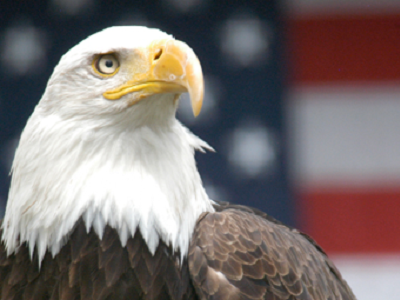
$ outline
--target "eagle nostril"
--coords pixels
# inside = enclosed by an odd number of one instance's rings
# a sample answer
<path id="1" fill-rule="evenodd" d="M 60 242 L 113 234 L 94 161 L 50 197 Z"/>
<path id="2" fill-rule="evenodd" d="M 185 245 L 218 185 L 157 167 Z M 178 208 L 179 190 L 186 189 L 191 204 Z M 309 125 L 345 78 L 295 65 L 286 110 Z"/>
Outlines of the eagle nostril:
<path id="1" fill-rule="evenodd" d="M 154 61 L 158 60 L 162 54 L 162 49 L 158 49 L 155 54 L 154 59 Z"/>

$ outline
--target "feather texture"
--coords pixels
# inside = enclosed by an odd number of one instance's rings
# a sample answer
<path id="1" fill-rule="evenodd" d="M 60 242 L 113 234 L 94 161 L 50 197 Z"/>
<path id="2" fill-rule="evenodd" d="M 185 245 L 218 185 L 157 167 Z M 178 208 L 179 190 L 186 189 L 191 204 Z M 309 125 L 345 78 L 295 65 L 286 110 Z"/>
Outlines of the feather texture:
<path id="1" fill-rule="evenodd" d="M 78 219 L 84 218 L 87 231 L 93 228 L 100 238 L 104 235 L 106 223 L 117 230 L 122 244 L 139 229 L 153 254 L 160 239 L 184 256 L 197 218 L 203 212 L 213 210 L 210 201 L 202 185 L 194 157 L 194 150 L 212 149 L 208 144 L 195 136 L 175 118 L 179 95 L 172 93 L 154 94 L 132 106 L 130 102 L 139 97 L 141 93 L 129 93 L 117 101 L 111 101 L 104 98 L 102 93 L 121 86 L 134 77 L 143 74 L 149 61 L 149 49 L 153 42 L 173 38 L 159 30 L 133 26 L 109 28 L 93 35 L 71 49 L 63 56 L 53 72 L 42 98 L 29 119 L 21 136 L 12 167 L 12 178 L 5 217 L 2 238 L 9 254 L 14 253 L 26 241 L 32 254 L 36 250 L 40 263 L 48 249 L 54 256 L 59 252 Z M 114 76 L 104 78 L 95 73 L 92 66 L 93 58 L 100 54 L 114 52 L 119 59 L 120 71 Z"/>
<path id="2" fill-rule="evenodd" d="M 60 299 L 64 300 L 81 299 L 212 299 L 216 300 L 229 299 L 312 300 L 355 300 L 354 295 L 333 264 L 319 246 L 309 237 L 292 228 L 288 227 L 259 211 L 248 207 L 220 202 L 214 205 L 216 213 L 205 213 L 199 217 L 189 249 L 189 256 L 181 262 L 179 252 L 174 252 L 171 248 L 161 241 L 153 255 L 139 231 L 122 247 L 117 230 L 106 225 L 102 241 L 93 230 L 87 233 L 84 222 L 80 220 L 73 230 L 68 242 L 54 258 L 47 252 L 39 271 L 36 252 L 31 262 L 27 245 L 22 245 L 17 253 L 7 257 L 4 245 L 0 244 L 0 291 L 1 299 Z"/>
<path id="3" fill-rule="evenodd" d="M 333 264 L 319 246 L 309 237 L 292 228 L 286 226 L 260 211 L 245 206 L 233 205 L 220 201 L 215 207 L 216 213 L 204 213 L 197 223 L 189 252 L 188 262 L 192 280 L 200 299 L 275 299 L 324 300 L 328 299 L 343 300 L 354 300 L 355 296 Z"/>
<path id="4" fill-rule="evenodd" d="M 12 255 L 7 258 L 4 243 L 0 244 L 0 279 L 0 291 L 1 299 L 14 300 L 21 299 L 57 299 L 62 300 L 89 299 L 196 299 L 193 286 L 190 281 L 188 266 L 186 260 L 180 265 L 180 253 L 172 253 L 172 249 L 161 241 L 153 256 L 138 230 L 134 237 L 128 239 L 126 247 L 122 247 L 117 231 L 106 225 L 102 241 L 93 230 L 87 233 L 84 222 L 80 220 L 75 227 L 68 242 L 54 258 L 47 251 L 39 271 L 38 266 L 37 253 L 34 253 L 35 260 L 31 261 L 27 245 L 22 245 L 17 253 Z"/>
<path id="5" fill-rule="evenodd" d="M 164 45 L 164 53 L 174 49 L 171 36 L 154 29 L 130 26 L 110 28 L 89 37 L 65 54 L 51 76 L 45 92 L 23 131 L 13 164 L 12 179 L 5 217 L 1 227 L 0 260 L 0 295 L 2 300 L 43 299 L 65 300 L 158 299 L 199 299 L 354 300 L 354 296 L 340 274 L 319 246 L 309 237 L 276 221 L 260 211 L 246 207 L 212 202 L 204 190 L 194 157 L 194 150 L 212 149 L 176 120 L 175 113 L 181 88 L 171 90 L 170 78 L 163 94 L 149 92 L 144 101 L 141 92 L 123 88 L 129 82 L 142 89 L 142 75 L 155 84 L 160 82 L 147 73 L 156 64 L 162 73 L 180 69 L 175 63 L 167 71 L 162 58 L 155 61 L 151 51 L 154 45 Z M 202 98 L 203 82 L 200 65 L 192 50 L 186 45 L 180 54 L 179 66 L 192 71 L 180 75 L 179 80 L 193 81 L 193 87 Z M 112 75 L 104 77 L 93 69 L 94 58 L 103 53 L 113 53 L 119 60 L 119 71 Z M 116 101 L 104 98 L 104 93 L 115 90 L 128 92 Z M 173 62 L 177 57 L 169 55 Z"/>

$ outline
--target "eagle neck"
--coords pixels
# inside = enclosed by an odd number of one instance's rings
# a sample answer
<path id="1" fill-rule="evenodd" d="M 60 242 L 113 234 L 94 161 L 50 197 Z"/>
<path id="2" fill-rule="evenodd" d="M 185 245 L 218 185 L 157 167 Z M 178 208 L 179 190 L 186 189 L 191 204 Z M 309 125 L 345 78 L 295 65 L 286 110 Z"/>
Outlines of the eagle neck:
<path id="1" fill-rule="evenodd" d="M 107 225 L 117 230 L 122 245 L 139 230 L 147 244 L 151 253 L 155 253 L 160 240 L 185 257 L 196 221 L 200 214 L 207 211 L 213 211 L 212 205 L 203 187 L 194 159 L 194 151 L 210 147 L 191 133 L 175 119 L 167 127 L 140 126 L 127 130 L 98 130 L 94 129 L 78 131 L 70 124 L 53 119 L 39 121 L 37 116 L 32 116 L 22 135 L 13 166 L 13 173 L 6 213 L 3 225 L 3 238 L 9 254 L 15 252 L 22 243 L 28 243 L 32 255 L 36 248 L 40 262 L 48 249 L 55 256 L 65 243 L 76 222 L 82 217 L 88 232 L 93 228 L 101 239 Z"/>

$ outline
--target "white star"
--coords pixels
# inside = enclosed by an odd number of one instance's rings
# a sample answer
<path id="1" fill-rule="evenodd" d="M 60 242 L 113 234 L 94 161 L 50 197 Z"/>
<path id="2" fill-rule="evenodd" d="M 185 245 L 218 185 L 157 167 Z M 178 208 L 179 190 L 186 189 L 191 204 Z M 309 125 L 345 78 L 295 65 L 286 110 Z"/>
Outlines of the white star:
<path id="1" fill-rule="evenodd" d="M 172 12 L 176 12 L 185 13 L 192 12 L 196 10 L 197 11 L 200 9 L 204 8 L 208 1 L 206 0 L 164 0 L 164 4 L 167 8 L 174 7 L 168 11 Z"/>
<path id="2" fill-rule="evenodd" d="M 145 15 L 139 12 L 131 13 L 133 12 L 126 12 L 122 14 L 122 15 L 119 19 L 115 24 L 121 26 L 129 26 L 133 25 L 138 26 L 143 26 L 157 28 L 161 27 L 159 26 L 158 26 L 149 21 Z"/>
<path id="3" fill-rule="evenodd" d="M 221 186 L 214 185 L 206 182 L 205 181 L 204 185 L 206 192 L 210 199 L 220 201 L 228 201 L 230 198 L 226 190 Z"/>
<path id="4" fill-rule="evenodd" d="M 25 75 L 30 72 L 34 72 L 36 74 L 43 69 L 46 63 L 45 57 L 46 55 L 46 44 L 47 40 L 46 35 L 43 31 L 36 28 L 27 22 L 24 24 L 17 24 L 6 29 L 3 40 L 1 44 L 1 62 L 5 67 L 8 74 Z"/>
<path id="5" fill-rule="evenodd" d="M 270 173 L 276 167 L 277 153 L 277 140 L 275 135 L 269 129 L 253 119 L 249 119 L 244 121 L 228 135 L 227 141 L 228 159 L 233 170 L 236 174 L 242 177 L 255 178 L 267 173 Z"/>
<path id="6" fill-rule="evenodd" d="M 81 14 L 89 10 L 89 9 L 93 9 L 94 1 L 92 0 L 51 0 L 50 4 L 54 14 L 71 15 L 69 16 Z"/>
<path id="7" fill-rule="evenodd" d="M 224 54 L 224 57 L 228 58 L 229 62 L 234 62 L 238 66 L 243 67 L 256 66 L 265 63 L 269 55 L 268 51 L 271 34 L 269 27 L 265 22 L 259 19 L 256 15 L 248 13 L 244 13 L 234 15 L 223 23 L 219 32 L 220 46 L 221 50 Z"/>
<path id="8" fill-rule="evenodd" d="M 183 121 L 185 124 L 190 125 L 208 126 L 212 125 L 218 116 L 218 104 L 221 98 L 223 92 L 223 88 L 222 84 L 218 78 L 214 76 L 205 76 L 204 81 L 205 91 L 203 105 L 201 112 L 199 116 L 195 118 L 193 114 L 188 93 L 182 94 L 180 101 L 178 110 L 177 114 L 179 119 Z"/>

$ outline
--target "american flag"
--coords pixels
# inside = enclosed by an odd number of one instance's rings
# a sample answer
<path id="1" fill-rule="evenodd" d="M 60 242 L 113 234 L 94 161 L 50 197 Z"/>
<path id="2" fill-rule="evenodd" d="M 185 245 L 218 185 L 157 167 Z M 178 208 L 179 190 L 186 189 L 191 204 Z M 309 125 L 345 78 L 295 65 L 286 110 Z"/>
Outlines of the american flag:
<path id="1" fill-rule="evenodd" d="M 400 228 L 398 221 L 400 212 L 400 1 L 380 1 L 290 0 L 286 3 L 287 28 L 287 52 L 291 77 L 287 106 L 286 123 L 289 129 L 290 170 L 298 211 L 298 224 L 315 239 L 332 256 L 359 299 L 399 299 L 400 291 Z"/>
<path id="2" fill-rule="evenodd" d="M 177 117 L 194 132 L 216 149 L 216 154 L 197 154 L 198 166 L 208 193 L 213 198 L 257 207 L 284 222 L 300 228 L 314 237 L 335 261 L 359 299 L 399 299 L 400 291 L 400 227 L 397 223 L 400 213 L 400 61 L 400 2 L 396 0 L 263 0 L 258 1 L 198 0 L 101 1 L 97 0 L 54 0 L 20 1 L 2 0 L 0 7 L 0 216 L 4 213 L 8 190 L 11 164 L 21 131 L 41 96 L 54 67 L 65 52 L 92 33 L 113 25 L 141 25 L 159 28 L 188 43 L 200 58 L 205 76 L 206 93 L 203 110 L 198 118 L 194 120 L 184 94 Z"/>

